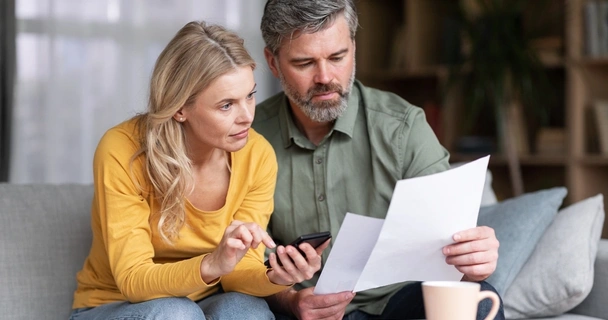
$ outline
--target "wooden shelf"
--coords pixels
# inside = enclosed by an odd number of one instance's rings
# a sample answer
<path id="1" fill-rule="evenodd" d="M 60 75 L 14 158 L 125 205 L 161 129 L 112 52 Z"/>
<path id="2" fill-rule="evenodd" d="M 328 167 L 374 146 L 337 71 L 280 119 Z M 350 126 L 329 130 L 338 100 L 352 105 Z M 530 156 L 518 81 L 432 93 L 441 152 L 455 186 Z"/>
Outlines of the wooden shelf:
<path id="1" fill-rule="evenodd" d="M 357 77 L 374 80 L 403 80 L 425 78 L 447 78 L 449 71 L 449 66 L 441 65 L 435 65 L 433 66 L 419 66 L 405 70 L 395 69 L 380 69 L 358 72 Z M 541 61 L 546 69 L 558 69 L 563 68 L 567 65 L 564 59 L 559 60 Z M 465 67 L 463 72 L 467 72 Z"/>
<path id="2" fill-rule="evenodd" d="M 585 66 L 600 67 L 608 67 L 608 57 L 595 58 L 585 57 L 580 59 L 580 64 Z"/>
<path id="3" fill-rule="evenodd" d="M 550 69 L 561 68 L 565 67 L 566 64 L 565 59 L 561 58 L 562 59 L 552 60 L 545 60 L 547 61 L 541 60 L 541 62 L 545 67 L 546 68 Z"/>
<path id="4" fill-rule="evenodd" d="M 439 77 L 447 72 L 447 68 L 442 66 L 428 66 L 424 67 L 418 67 L 414 69 L 406 70 L 390 70 L 382 69 L 364 72 L 361 72 L 357 77 L 375 80 L 395 80 L 425 78 L 435 78 Z"/>
<path id="5" fill-rule="evenodd" d="M 608 156 L 602 155 L 587 155 L 577 160 L 581 163 L 586 165 L 597 166 L 608 166 Z M 608 194 L 605 195 L 608 197 Z"/>
<path id="6" fill-rule="evenodd" d="M 532 155 L 521 155 L 519 159 L 521 166 L 564 166 L 567 164 L 568 160 L 566 156 Z M 486 155 L 481 154 L 473 154 L 451 153 L 450 158 L 452 162 L 470 162 Z M 508 164 L 507 159 L 503 154 L 494 154 L 490 156 L 490 166 L 505 166 Z"/>

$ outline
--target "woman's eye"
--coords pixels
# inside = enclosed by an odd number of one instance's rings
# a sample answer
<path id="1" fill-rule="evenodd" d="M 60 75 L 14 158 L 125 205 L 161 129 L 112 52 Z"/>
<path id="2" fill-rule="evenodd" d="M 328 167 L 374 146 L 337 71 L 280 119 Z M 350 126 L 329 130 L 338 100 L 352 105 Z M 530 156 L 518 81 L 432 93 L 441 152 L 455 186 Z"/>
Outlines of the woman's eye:
<path id="1" fill-rule="evenodd" d="M 228 103 L 226 104 L 221 106 L 220 109 L 223 110 L 229 110 L 231 107 L 232 103 Z"/>
<path id="2" fill-rule="evenodd" d="M 248 100 L 252 99 L 253 97 L 254 99 L 254 94 L 258 91 L 254 91 L 250 93 L 247 97 Z"/>

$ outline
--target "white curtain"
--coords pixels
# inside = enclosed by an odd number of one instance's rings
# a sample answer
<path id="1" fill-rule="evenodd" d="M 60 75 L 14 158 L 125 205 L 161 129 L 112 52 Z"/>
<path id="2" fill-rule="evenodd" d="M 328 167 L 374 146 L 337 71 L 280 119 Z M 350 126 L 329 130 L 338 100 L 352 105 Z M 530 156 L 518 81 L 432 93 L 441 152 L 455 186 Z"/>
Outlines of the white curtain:
<path id="1" fill-rule="evenodd" d="M 259 65 L 255 73 L 258 89 L 257 102 L 275 93 L 279 89 L 263 59 L 263 43 L 259 26 L 265 0 L 16 0 L 17 32 L 17 76 L 12 128 L 12 144 L 9 182 L 17 183 L 41 182 L 46 183 L 92 183 L 92 157 L 99 139 L 106 130 L 146 108 L 149 78 L 157 56 L 173 35 L 186 23 L 193 20 L 202 20 L 223 25 L 235 31 L 245 39 L 246 46 Z"/>

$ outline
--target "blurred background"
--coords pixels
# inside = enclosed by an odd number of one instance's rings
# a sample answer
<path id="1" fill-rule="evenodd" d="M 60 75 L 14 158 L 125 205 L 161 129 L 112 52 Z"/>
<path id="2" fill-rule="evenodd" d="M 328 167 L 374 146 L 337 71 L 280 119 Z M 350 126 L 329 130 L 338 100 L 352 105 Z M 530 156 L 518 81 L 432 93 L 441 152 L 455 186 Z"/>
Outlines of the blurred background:
<path id="1" fill-rule="evenodd" d="M 493 187 L 499 200 L 555 186 L 567 186 L 568 194 L 564 204 L 570 204 L 600 193 L 608 196 L 608 0 L 359 0 L 358 7 L 361 27 L 357 37 L 358 78 L 368 85 L 395 92 L 412 103 L 425 109 L 427 118 L 443 145 L 451 152 L 451 162 L 469 161 L 491 153 L 490 167 L 493 177 Z M 604 228 L 604 237 L 608 237 L 608 228 Z"/>
<path id="2" fill-rule="evenodd" d="M 245 39 L 245 45 L 259 65 L 255 73 L 258 90 L 256 97 L 260 101 L 279 90 L 263 59 L 263 43 L 259 29 L 264 0 L 73 0 L 2 0 L 2 66 L 4 83 L 2 95 L 12 95 L 11 103 L 3 98 L 2 109 L 2 153 L 3 179 L 16 183 L 40 182 L 57 183 L 92 183 L 92 157 L 98 141 L 107 129 L 146 109 L 150 76 L 157 57 L 176 32 L 189 21 L 202 20 L 223 25 L 235 31 Z M 13 35 L 9 34 L 11 20 L 14 26 Z M 9 71 L 13 76 L 12 93 L 11 87 Z"/>
<path id="3" fill-rule="evenodd" d="M 452 162 L 465 162 L 489 154 L 494 189 L 499 200 L 555 186 L 567 186 L 566 205 L 600 193 L 608 196 L 608 0 L 356 0 L 360 22 L 357 38 L 357 77 L 366 85 L 392 91 L 425 110 L 428 121 L 444 146 L 450 151 Z M 69 182 L 90 183 L 92 156 L 99 138 L 110 127 L 145 109 L 149 78 L 155 59 L 174 33 L 188 21 L 201 19 L 225 25 L 245 38 L 246 45 L 259 65 L 255 74 L 258 87 L 257 101 L 261 101 L 280 90 L 278 84 L 267 68 L 262 53 L 263 46 L 259 26 L 265 0 L 2 0 L 0 4 L 0 181 L 64 183 Z"/>

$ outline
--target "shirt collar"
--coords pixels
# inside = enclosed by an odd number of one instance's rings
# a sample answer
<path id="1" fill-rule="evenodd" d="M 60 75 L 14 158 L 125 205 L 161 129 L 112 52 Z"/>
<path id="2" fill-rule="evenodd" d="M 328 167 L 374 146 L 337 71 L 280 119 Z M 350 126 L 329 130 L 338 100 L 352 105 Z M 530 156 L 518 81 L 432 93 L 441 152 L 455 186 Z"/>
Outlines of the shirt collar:
<path id="1" fill-rule="evenodd" d="M 282 136 L 283 144 L 284 148 L 288 148 L 293 142 L 295 134 L 299 132 L 293 120 L 292 112 L 291 113 L 287 96 L 283 94 L 283 98 L 279 105 L 279 117 L 280 131 Z"/>
<path id="2" fill-rule="evenodd" d="M 348 100 L 348 105 L 346 109 L 342 115 L 338 118 L 334 126 L 333 130 L 341 132 L 347 135 L 351 138 L 353 133 L 357 116 L 359 110 L 360 94 L 359 90 L 358 81 L 354 81 Z"/>
<path id="3" fill-rule="evenodd" d="M 329 134 L 330 136 L 335 131 L 341 132 L 347 135 L 351 138 L 354 130 L 355 123 L 359 109 L 360 99 L 360 95 L 359 82 L 356 80 L 352 87 L 351 93 L 349 95 L 347 107 L 343 114 L 338 118 L 332 130 Z M 280 132 L 281 132 L 284 148 L 288 148 L 292 144 L 294 140 L 301 139 L 306 139 L 296 126 L 290 108 L 287 96 L 283 95 L 284 99 L 280 102 L 279 109 L 279 120 L 281 128 Z"/>

